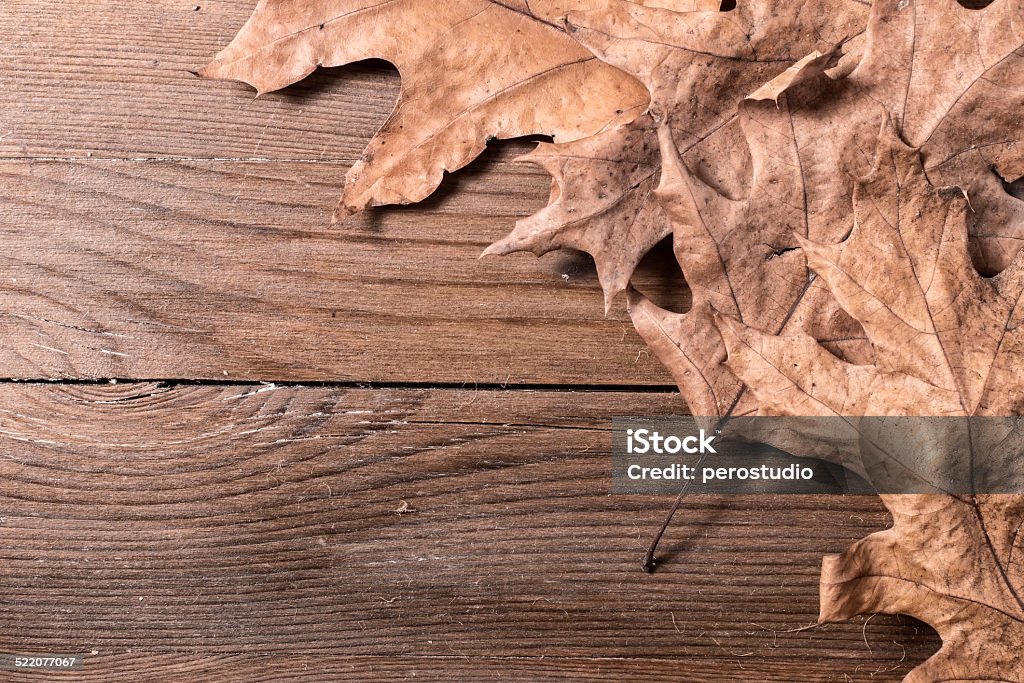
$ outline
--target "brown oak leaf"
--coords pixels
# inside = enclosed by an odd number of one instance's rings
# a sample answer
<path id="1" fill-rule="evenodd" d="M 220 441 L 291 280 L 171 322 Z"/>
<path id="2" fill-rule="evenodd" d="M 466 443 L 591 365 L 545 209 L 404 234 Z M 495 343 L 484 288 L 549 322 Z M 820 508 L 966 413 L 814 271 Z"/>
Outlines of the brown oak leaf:
<path id="1" fill-rule="evenodd" d="M 674 376 L 693 413 L 701 415 L 743 415 L 757 412 L 756 400 L 722 363 L 724 347 L 710 319 L 712 309 L 725 312 L 757 328 L 779 332 L 789 329 L 805 330 L 847 359 L 865 361 L 871 357 L 859 326 L 840 308 L 826 288 L 811 276 L 794 234 L 807 235 L 820 240 L 839 239 L 843 227 L 811 222 L 807 191 L 800 177 L 800 150 L 779 118 L 786 102 L 748 99 L 741 104 L 734 125 L 749 146 L 751 178 L 745 195 L 732 198 L 696 176 L 675 151 L 669 130 L 663 126 L 660 133 L 663 157 L 662 178 L 656 195 L 673 225 L 676 258 L 693 293 L 692 309 L 682 314 L 663 310 L 635 291 L 629 294 L 630 313 L 637 330 Z M 831 57 L 824 54 L 807 63 L 809 69 Z M 800 74 L 788 73 L 786 81 Z"/>
<path id="2" fill-rule="evenodd" d="M 926 177 L 920 150 L 906 145 L 887 127 L 881 136 L 873 171 L 853 187 L 854 226 L 848 238 L 836 244 L 821 244 L 799 238 L 811 266 L 842 305 L 862 325 L 876 351 L 873 365 L 857 365 L 840 360 L 807 334 L 772 335 L 725 317 L 716 317 L 728 349 L 728 365 L 757 395 L 761 414 L 845 417 L 873 442 L 899 442 L 898 432 L 868 428 L 877 421 L 859 416 L 946 416 L 932 431 L 909 435 L 921 452 L 906 458 L 910 470 L 926 475 L 960 466 L 948 426 L 950 416 L 1024 416 L 1024 383 L 1019 372 L 1024 355 L 1024 257 L 1019 256 L 995 278 L 981 277 L 970 260 L 968 245 L 968 201 L 960 188 L 934 187 Z M 1024 681 L 1024 535 L 1024 495 L 990 493 L 971 481 L 968 493 L 883 494 L 881 498 L 893 515 L 893 527 L 863 539 L 842 554 L 825 558 L 821 580 L 821 622 L 834 621 L 874 612 L 909 614 L 933 626 L 944 640 L 942 649 L 908 676 L 906 681 Z M 1017 491 L 1024 480 L 1024 438 L 1017 420 L 970 423 L 971 458 L 995 458 L 1000 466 L 991 473 Z"/>
<path id="3" fill-rule="evenodd" d="M 628 304 L 635 327 L 676 380 L 692 412 L 699 415 L 749 414 L 757 409 L 741 384 L 721 363 L 725 350 L 709 316 L 713 306 L 768 329 L 781 330 L 786 324 L 821 329 L 821 336 L 856 342 L 858 330 L 831 301 L 825 289 L 808 282 L 805 263 L 791 234 L 801 226 L 808 235 L 804 188 L 792 181 L 800 150 L 787 138 L 788 131 L 762 124 L 767 112 L 785 107 L 773 98 L 800 78 L 809 65 L 799 63 L 808 53 L 826 52 L 817 59 L 824 64 L 838 60 L 836 45 L 852 41 L 867 25 L 867 7 L 857 2 L 797 3 L 746 2 L 729 12 L 682 14 L 615 0 L 602 9 L 569 14 L 572 34 L 602 58 L 639 78 L 650 90 L 662 172 L 655 195 L 671 225 L 677 258 L 694 298 L 691 310 L 681 315 L 661 309 L 633 290 Z M 805 297 L 809 305 L 797 312 L 793 303 Z"/>
<path id="4" fill-rule="evenodd" d="M 519 222 L 509 236 L 488 248 L 487 254 L 527 250 L 540 254 L 555 248 L 569 247 L 588 252 L 594 257 L 608 310 L 614 297 L 624 289 L 641 258 L 672 230 L 651 190 L 660 184 L 658 124 L 671 128 L 674 144 L 690 171 L 728 195 L 742 193 L 752 160 L 740 135 L 714 134 L 725 127 L 735 133 L 737 106 L 743 97 L 811 51 L 833 48 L 834 42 L 858 33 L 866 24 L 866 8 L 853 0 L 785 4 L 760 0 L 741 2 L 732 11 L 719 11 L 718 3 L 703 8 L 656 6 L 624 0 L 612 0 L 606 5 L 588 10 L 578 9 L 567 16 L 570 32 L 603 59 L 636 76 L 648 86 L 652 97 L 652 112 L 629 123 L 620 124 L 592 138 L 564 144 L 544 145 L 524 158 L 547 169 L 553 176 L 552 203 L 544 210 Z"/>
<path id="5" fill-rule="evenodd" d="M 1003 182 L 1024 176 L 1024 145 L 1019 142 L 1019 113 L 1024 105 L 1024 0 L 999 0 L 978 9 L 968 9 L 955 0 L 877 0 L 872 4 L 862 59 L 841 79 L 822 72 L 786 89 L 784 110 L 778 112 L 778 125 L 789 125 L 794 143 L 800 148 L 800 166 L 811 212 L 810 223 L 833 223 L 839 215 L 850 216 L 852 182 L 836 182 L 836 177 L 861 177 L 871 169 L 880 113 L 891 119 L 902 138 L 920 149 L 927 174 L 938 185 L 957 185 L 966 191 L 972 209 L 969 216 L 972 256 L 978 268 L 989 275 L 1001 271 L 1016 254 L 1024 237 L 1024 204 L 1003 190 Z"/>
<path id="6" fill-rule="evenodd" d="M 647 93 L 637 81 L 595 58 L 562 30 L 557 18 L 587 1 L 565 3 L 540 1 L 448 0 L 441 8 L 414 0 L 260 0 L 251 18 L 227 48 L 199 73 L 206 77 L 244 81 L 263 93 L 282 88 L 306 77 L 319 66 L 336 66 L 373 58 L 388 60 L 399 69 L 403 87 L 394 111 L 349 172 L 336 219 L 368 206 L 411 203 L 424 199 L 439 185 L 444 172 L 460 169 L 482 152 L 488 139 L 543 134 L 565 142 L 596 134 L 616 123 L 633 120 L 647 107 Z"/>
<path id="7" fill-rule="evenodd" d="M 741 191 L 745 177 L 734 177 L 736 169 L 718 154 L 711 158 L 687 155 L 736 117 L 736 107 L 747 94 L 786 71 L 793 64 L 815 50 L 827 51 L 863 32 L 868 18 L 865 4 L 854 0 L 828 0 L 824 2 L 776 2 L 769 0 L 746 0 L 729 11 L 680 11 L 623 0 L 609 0 L 603 7 L 570 11 L 566 18 L 570 34 L 603 60 L 636 77 L 649 89 L 654 120 L 669 127 L 675 152 L 691 163 L 687 165 L 708 183 L 734 195 Z M 739 145 L 735 149 L 741 160 L 745 151 Z"/>
<path id="8" fill-rule="evenodd" d="M 720 364 L 721 346 L 711 333 L 694 334 L 703 324 L 700 303 L 707 302 L 757 328 L 774 332 L 799 328 L 832 345 L 831 350 L 861 363 L 871 354 L 855 323 L 830 301 L 831 296 L 810 276 L 792 234 L 829 243 L 850 231 L 852 178 L 869 171 L 880 121 L 890 117 L 903 135 L 919 138 L 928 173 L 944 182 L 955 182 L 965 188 L 971 203 L 970 223 L 975 260 L 988 272 L 1000 269 L 1018 248 L 1024 227 L 1024 204 L 1003 189 L 1001 178 L 989 169 L 994 162 L 1006 178 L 1019 172 L 1023 147 L 1017 144 L 1011 119 L 1024 103 L 1024 70 L 1018 66 L 1024 33 L 1021 29 L 1022 0 L 1006 0 L 981 10 L 968 10 L 952 0 L 925 2 L 879 0 L 873 4 L 864 43 L 842 59 L 813 52 L 780 76 L 754 91 L 744 106 L 753 168 L 763 168 L 741 193 L 744 204 L 686 163 L 672 160 L 679 150 L 678 135 L 668 123 L 670 135 L 662 135 L 663 179 L 656 194 L 672 220 L 680 265 L 694 293 L 695 309 L 681 317 L 634 295 L 630 304 L 636 328 L 675 375 L 694 411 L 712 408 L 742 415 L 756 410 L 756 403 Z M 746 232 L 748 245 L 727 241 L 736 230 Z M 791 261 L 772 260 L 763 253 L 765 245 Z M 735 290 L 741 292 L 729 306 L 720 299 Z M 702 240 L 724 256 L 692 246 Z M 652 88 L 652 108 L 662 101 Z M 711 142 L 729 129 L 725 126 L 706 142 Z M 993 123 L 975 126 L 976 116 Z M 651 76 L 637 75 L 651 88 Z"/>
<path id="9" fill-rule="evenodd" d="M 653 194 L 660 176 L 657 140 L 653 120 L 645 114 L 632 122 L 612 127 L 596 135 L 568 143 L 540 143 L 536 149 L 520 159 L 541 167 L 552 176 L 552 191 L 548 206 L 529 217 L 519 220 L 510 234 L 487 248 L 483 255 L 503 255 L 519 251 L 530 251 L 539 256 L 554 249 L 571 248 L 588 253 L 593 257 L 604 296 L 606 314 L 610 311 L 614 298 L 625 289 L 639 262 L 653 247 L 670 233 L 669 223 Z"/>

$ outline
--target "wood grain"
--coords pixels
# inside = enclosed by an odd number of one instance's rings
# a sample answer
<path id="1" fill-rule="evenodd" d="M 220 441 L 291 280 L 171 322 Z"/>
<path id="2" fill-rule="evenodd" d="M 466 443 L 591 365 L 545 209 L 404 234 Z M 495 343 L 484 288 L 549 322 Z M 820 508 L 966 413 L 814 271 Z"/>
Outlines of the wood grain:
<path id="1" fill-rule="evenodd" d="M 569 658 L 531 657 L 401 656 L 267 655 L 141 654 L 128 654 L 88 656 L 84 669 L 68 674 L 48 674 L 48 680 L 101 681 L 154 681 L 186 679 L 195 683 L 219 683 L 226 680 L 261 682 L 324 680 L 443 681 L 524 681 L 535 682 L 577 680 L 619 683 L 630 680 L 700 683 L 721 683 L 725 681 L 797 683 L 888 681 L 894 672 L 872 665 L 855 665 L 853 674 L 837 671 L 833 661 L 799 660 L 799 669 L 787 662 L 758 660 L 739 657 L 675 659 L 639 658 Z M 10 674 L 8 681 L 39 681 L 38 674 Z"/>
<path id="2" fill-rule="evenodd" d="M 345 167 L 340 164 L 201 162 L 0 162 L 0 227 L 3 304 L 0 308 L 0 376 L 24 378 L 183 378 L 521 384 L 672 384 L 666 372 L 647 352 L 622 309 L 606 320 L 592 262 L 567 254 L 478 259 L 484 247 L 511 228 L 515 217 L 538 207 L 547 180 L 540 172 L 518 165 L 496 173 L 494 167 L 525 147 L 512 145 L 491 154 L 442 190 L 425 208 L 375 211 L 333 229 L 327 222 Z M 639 286 L 683 308 L 689 298 L 668 249 L 642 273 Z"/>
<path id="3" fill-rule="evenodd" d="M 868 623 L 808 628 L 816 618 L 819 557 L 887 523 L 877 499 L 803 496 L 695 498 L 686 503 L 655 575 L 638 570 L 643 546 L 668 502 L 665 498 L 609 495 L 608 420 L 625 409 L 650 415 L 673 413 L 676 396 L 661 393 L 389 390 L 237 386 L 168 388 L 153 384 L 81 385 L 0 385 L 0 624 L 0 651 L 97 651 L 99 671 L 115 666 L 127 678 L 146 666 L 210 676 L 230 673 L 231 653 L 281 656 L 270 668 L 242 657 L 243 670 L 285 671 L 301 662 L 356 678 L 384 662 L 395 678 L 418 670 L 493 678 L 519 671 L 526 679 L 594 674 L 587 661 L 604 662 L 610 672 L 644 672 L 667 679 L 683 659 L 701 658 L 690 680 L 735 680 L 745 670 L 767 680 L 896 680 L 936 644 L 916 622 L 876 617 Z M 132 656 L 162 654 L 160 658 L 132 663 Z"/>
<path id="4" fill-rule="evenodd" d="M 256 99 L 252 90 L 243 84 L 202 80 L 192 74 L 228 43 L 254 9 L 254 0 L 159 0 L 119 3 L 102 0 L 77 0 L 72 8 L 38 0 L 6 0 L 0 4 L 0 112 L 0 157 L 193 158 L 354 161 L 395 104 L 399 83 L 397 72 L 381 63 L 318 72 L 314 77 L 285 91 Z"/>
<path id="5" fill-rule="evenodd" d="M 484 160 L 447 179 L 438 195 L 417 208 L 371 212 L 333 230 L 326 225 L 346 171 L 394 105 L 399 76 L 382 62 L 319 71 L 301 84 L 257 99 L 245 85 L 198 80 L 191 74 L 225 45 L 251 13 L 255 0 L 150 0 L 146 2 L 3 0 L 0 14 L 0 378 L 66 379 L 96 378 L 418 384 L 432 389 L 370 389 L 237 384 L 202 386 L 154 383 L 0 384 L 0 651 L 95 651 L 71 680 L 257 680 L 340 679 L 496 680 L 895 681 L 937 647 L 933 632 L 912 620 L 880 617 L 815 628 L 819 558 L 888 523 L 877 499 L 808 497 L 692 498 L 665 540 L 660 570 L 651 577 L 638 571 L 640 554 L 670 501 L 659 498 L 608 495 L 608 419 L 622 413 L 668 414 L 682 409 L 665 373 L 646 352 L 621 312 L 605 321 L 593 266 L 571 254 L 476 260 L 481 249 L 547 200 L 545 174 L 512 160 L 528 143 L 495 144 Z M 689 296 L 663 250 L 644 265 L 639 287 L 664 306 L 685 311 Z M 438 387 L 464 384 L 617 387 L 615 391 L 477 391 Z M 40 680 L 7 672 L 4 680 Z"/>
<path id="6" fill-rule="evenodd" d="M 0 112 L 0 222 L 3 301 L 0 324 L 8 343 L 0 351 L 0 378 L 189 378 L 515 384 L 671 384 L 667 374 L 649 355 L 621 311 L 605 321 L 593 265 L 579 255 L 476 260 L 483 248 L 546 202 L 549 180 L 541 170 L 511 160 L 531 147 L 528 143 L 508 143 L 445 183 L 438 196 L 415 210 L 375 211 L 335 230 L 326 225 L 347 168 L 389 112 L 397 94 L 398 76 L 383 62 L 321 72 L 293 88 L 255 100 L 246 86 L 198 79 L 190 73 L 223 47 L 252 11 L 251 1 L 199 3 L 170 0 L 127 4 L 85 0 L 72 12 L 35 0 L 0 4 Z M 687 297 L 674 272 L 666 279 L 664 260 L 651 268 L 648 286 L 685 308 Z"/>

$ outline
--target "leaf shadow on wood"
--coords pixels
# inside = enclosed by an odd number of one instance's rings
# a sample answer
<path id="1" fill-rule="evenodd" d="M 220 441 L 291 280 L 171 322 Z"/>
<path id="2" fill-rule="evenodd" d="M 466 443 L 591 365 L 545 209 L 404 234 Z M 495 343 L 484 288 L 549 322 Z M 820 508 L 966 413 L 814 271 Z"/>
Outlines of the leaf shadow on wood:
<path id="1" fill-rule="evenodd" d="M 275 95 L 292 105 L 306 105 L 342 92 L 354 82 L 373 84 L 376 101 L 385 100 L 397 102 L 400 86 L 400 75 L 397 69 L 389 62 L 377 59 L 372 59 L 335 67 L 319 67 L 304 79 L 279 91 Z"/>
<path id="2" fill-rule="evenodd" d="M 389 216 L 412 212 L 417 214 L 443 212 L 452 208 L 458 195 L 472 187 L 477 190 L 476 194 L 487 194 L 495 174 L 501 172 L 508 174 L 522 172 L 522 181 L 515 189 L 494 187 L 492 193 L 507 197 L 512 191 L 520 198 L 534 199 L 535 210 L 544 207 L 546 196 L 546 175 L 524 164 L 513 164 L 514 159 L 532 149 L 536 142 L 545 138 L 537 137 L 490 141 L 485 149 L 473 162 L 458 170 L 446 172 L 438 188 L 428 197 L 414 204 L 371 207 L 350 217 L 342 224 L 356 226 L 370 232 L 379 232 Z M 479 240 L 481 251 L 491 240 L 491 236 L 473 234 L 475 218 L 473 213 L 463 211 L 463 220 L 470 237 Z M 509 211 L 509 229 L 516 218 L 523 216 Z M 486 215 L 493 216 L 494 211 L 488 211 Z"/>
<path id="3" fill-rule="evenodd" d="M 688 312 L 692 306 L 692 295 L 673 251 L 673 238 L 668 236 L 655 245 L 642 259 L 631 280 L 633 286 L 659 307 L 680 314 Z"/>
<path id="4" fill-rule="evenodd" d="M 692 307 L 692 295 L 673 253 L 671 237 L 666 237 L 649 251 L 638 265 L 631 279 L 631 284 L 659 306 L 676 313 L 685 313 Z M 554 257 L 545 267 L 569 283 L 573 282 L 600 288 L 596 266 L 593 258 L 587 253 L 572 249 L 564 249 L 556 252 Z M 625 305 L 623 296 L 612 311 L 620 309 Z"/>
<path id="5" fill-rule="evenodd" d="M 456 196 L 470 186 L 486 191 L 495 172 L 522 173 L 522 181 L 514 191 L 522 198 L 534 199 L 535 211 L 544 208 L 548 175 L 529 164 L 511 164 L 515 158 L 532 150 L 536 143 L 552 140 L 545 136 L 531 136 L 504 140 L 491 140 L 478 158 L 463 168 L 446 173 L 438 189 L 427 198 L 413 205 L 393 205 L 369 208 L 344 221 L 343 228 L 381 235 L 389 218 L 410 212 L 441 212 L 450 206 Z M 382 60 L 367 60 L 342 67 L 319 68 L 304 80 L 281 91 L 279 95 L 295 105 L 307 104 L 343 89 L 354 80 L 367 80 L 382 84 L 381 96 L 397 102 L 399 83 L 399 73 L 390 63 Z M 640 263 L 633 277 L 633 284 L 661 307 L 679 313 L 689 310 L 692 298 L 672 251 L 671 238 L 666 238 L 649 252 Z M 569 285 L 579 285 L 600 290 L 600 285 L 593 259 L 584 252 L 567 249 L 538 260 L 538 270 L 546 276 Z M 466 214 L 465 223 L 470 239 L 479 239 L 482 248 L 501 235 L 473 235 L 474 221 L 472 214 Z M 509 228 L 514 220 L 526 216 L 510 212 Z M 507 197 L 508 187 L 499 191 Z M 624 299 L 617 308 L 624 310 Z M 527 254 L 511 258 L 530 258 Z"/>

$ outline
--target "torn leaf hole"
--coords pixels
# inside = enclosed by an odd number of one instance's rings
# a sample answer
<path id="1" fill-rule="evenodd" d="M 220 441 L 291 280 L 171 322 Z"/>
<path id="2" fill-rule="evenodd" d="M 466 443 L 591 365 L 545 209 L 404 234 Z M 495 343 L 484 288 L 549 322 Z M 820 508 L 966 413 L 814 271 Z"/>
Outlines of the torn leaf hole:
<path id="1" fill-rule="evenodd" d="M 1018 178 L 1012 181 L 1007 181 L 1000 176 L 1003 188 L 1008 194 L 1020 200 L 1024 201 L 1024 177 Z"/>
<path id="2" fill-rule="evenodd" d="M 766 257 L 765 261 L 769 261 L 799 249 L 797 246 L 779 247 L 768 245 L 770 250 Z"/>

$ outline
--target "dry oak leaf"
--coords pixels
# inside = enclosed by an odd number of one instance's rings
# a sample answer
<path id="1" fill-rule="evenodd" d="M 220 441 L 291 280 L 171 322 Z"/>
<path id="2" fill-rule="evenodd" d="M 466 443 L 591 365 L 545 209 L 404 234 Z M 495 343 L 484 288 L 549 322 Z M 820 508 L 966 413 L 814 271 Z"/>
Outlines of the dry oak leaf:
<path id="1" fill-rule="evenodd" d="M 756 399 L 722 362 L 726 351 L 710 316 L 714 310 L 725 312 L 751 325 L 777 333 L 796 329 L 808 332 L 848 359 L 867 362 L 871 355 L 859 326 L 840 308 L 824 285 L 811 276 L 794 234 L 807 235 L 823 241 L 843 236 L 810 225 L 806 190 L 799 178 L 799 149 L 793 142 L 788 128 L 775 115 L 785 102 L 747 100 L 742 103 L 735 123 L 749 147 L 751 175 L 749 192 L 744 197 L 732 198 L 697 178 L 675 151 L 670 132 L 665 126 L 660 131 L 664 158 L 661 183 L 656 195 L 673 224 L 676 257 L 693 294 L 692 310 L 679 314 L 659 308 L 637 292 L 630 292 L 630 313 L 636 329 L 675 378 L 692 412 L 699 415 L 743 415 L 757 413 Z M 825 54 L 804 64 L 809 69 L 830 57 Z M 784 76 L 789 81 L 804 70 Z"/>
<path id="2" fill-rule="evenodd" d="M 545 169 L 552 177 L 551 194 L 547 207 L 518 222 L 510 234 L 487 248 L 482 255 L 503 255 L 519 251 L 529 251 L 539 256 L 555 249 L 570 248 L 588 253 L 593 258 L 604 296 L 606 314 L 610 312 L 615 297 L 625 290 L 640 261 L 653 247 L 670 233 L 669 223 L 653 194 L 659 180 L 659 159 L 653 122 L 647 113 L 634 121 L 615 126 L 593 136 L 569 143 L 540 143 L 535 150 L 519 158 Z"/>
<path id="3" fill-rule="evenodd" d="M 749 173 L 750 158 L 740 135 L 720 135 L 707 142 L 716 131 L 735 122 L 737 105 L 743 97 L 811 50 L 832 48 L 834 41 L 861 31 L 866 23 L 866 6 L 851 0 L 834 0 L 823 3 L 784 3 L 756 0 L 740 3 L 732 11 L 720 11 L 718 2 L 699 7 L 659 6 L 621 0 L 612 0 L 607 5 L 589 10 L 578 9 L 568 15 L 569 31 L 601 57 L 643 80 L 652 94 L 652 112 L 587 139 L 564 144 L 543 144 L 523 159 L 545 168 L 553 177 L 551 202 L 545 210 L 518 222 L 512 233 L 487 249 L 486 255 L 528 250 L 539 255 L 555 248 L 570 247 L 590 253 L 594 258 L 608 311 L 615 296 L 626 289 L 630 277 L 643 256 L 672 229 L 652 191 L 660 183 L 659 122 L 670 126 L 688 166 L 708 182 L 728 192 L 740 193 Z"/>
<path id="4" fill-rule="evenodd" d="M 564 142 L 582 138 L 638 116 L 647 107 L 648 95 L 637 81 L 599 60 L 562 31 L 556 19 L 580 3 L 479 0 L 447 0 L 439 5 L 415 0 L 260 0 L 253 14 L 228 47 L 200 72 L 202 76 L 243 81 L 263 93 L 283 88 L 306 77 L 319 66 L 337 66 L 371 58 L 383 59 L 398 67 L 402 80 L 401 94 L 393 112 L 348 174 L 336 219 L 369 206 L 418 202 L 430 194 L 440 183 L 444 172 L 460 169 L 482 152 L 488 139 L 543 134 Z"/>
<path id="5" fill-rule="evenodd" d="M 1024 227 L 1024 203 L 1007 193 L 999 176 L 989 170 L 993 162 L 1007 178 L 1019 173 L 1024 146 L 1018 145 L 1014 119 L 1024 102 L 1022 0 L 1001 0 L 982 10 L 967 10 L 953 0 L 879 0 L 873 4 L 861 56 L 837 61 L 815 52 L 800 60 L 791 70 L 754 92 L 750 99 L 768 97 L 750 115 L 767 134 L 761 149 L 751 140 L 753 162 L 775 167 L 762 175 L 769 183 L 753 178 L 745 197 L 764 203 L 763 195 L 778 195 L 780 212 L 735 205 L 732 196 L 685 163 L 673 162 L 668 140 L 675 146 L 677 134 L 662 136 L 663 180 L 657 194 L 674 225 L 679 261 L 698 302 L 705 300 L 754 327 L 774 332 L 801 328 L 853 362 L 866 362 L 871 356 L 856 323 L 842 312 L 802 263 L 794 236 L 779 233 L 780 221 L 788 223 L 793 233 L 816 241 L 833 242 L 850 230 L 851 183 L 846 180 L 870 170 L 879 122 L 890 116 L 902 132 L 920 141 L 929 174 L 945 183 L 955 182 L 967 190 L 971 204 L 972 254 L 986 272 L 1001 269 L 1018 248 Z M 713 334 L 694 335 L 706 312 L 691 312 L 683 319 L 635 295 L 631 305 L 635 327 L 673 373 L 695 411 L 711 405 L 738 415 L 755 411 L 758 403 L 741 387 L 739 400 L 733 400 L 736 381 L 718 361 L 722 356 Z M 715 258 L 690 246 L 696 236 L 718 248 L 740 220 L 752 236 L 746 258 L 755 265 L 747 282 L 762 277 L 762 286 L 726 287 L 735 277 L 727 267 L 709 277 L 709 264 L 742 259 L 740 244 L 721 249 L 728 257 Z M 756 248 L 759 243 L 793 259 L 770 261 Z M 721 300 L 735 289 L 741 293 L 731 307 Z M 785 211 L 786 205 L 800 208 L 802 216 Z M 657 92 L 652 90 L 652 107 L 660 104 Z"/>
<path id="6" fill-rule="evenodd" d="M 996 277 L 982 277 L 968 257 L 967 200 L 961 188 L 934 188 L 926 176 L 917 149 L 905 146 L 890 128 L 881 134 L 875 170 L 866 178 L 854 183 L 854 227 L 847 240 L 827 246 L 798 237 L 809 264 L 844 308 L 861 324 L 874 349 L 875 365 L 856 365 L 839 360 L 810 335 L 772 336 L 743 325 L 743 336 L 736 337 L 739 323 L 724 324 L 729 366 L 760 396 L 767 388 L 777 401 L 784 391 L 793 415 L 1024 415 L 1024 386 L 1020 371 L 1024 361 L 1024 253 Z"/>
<path id="7" fill-rule="evenodd" d="M 835 78 L 823 73 L 787 88 L 777 126 L 789 125 L 794 144 L 798 145 L 801 179 L 807 189 L 812 233 L 819 223 L 836 225 L 837 216 L 851 216 L 851 182 L 834 182 L 839 177 L 861 177 L 871 169 L 881 106 L 903 139 L 920 149 L 929 178 L 938 185 L 956 185 L 966 190 L 972 210 L 968 217 L 973 262 L 987 275 L 1001 271 L 1012 259 L 1024 240 L 1024 203 L 1005 191 L 1003 182 L 1024 176 L 1024 145 L 1020 140 L 1020 112 L 1024 106 L 1024 0 L 997 0 L 980 9 L 967 9 L 955 0 L 876 0 L 872 3 L 862 58 L 845 77 Z"/>
<path id="8" fill-rule="evenodd" d="M 846 310 L 861 323 L 877 353 L 874 365 L 856 365 L 839 360 L 808 334 L 773 336 L 725 317 L 716 318 L 728 348 L 728 365 L 756 394 L 762 414 L 840 416 L 856 425 L 859 416 L 1024 416 L 1024 380 L 1020 372 L 1024 358 L 1024 257 L 1019 256 L 994 279 L 980 276 L 968 254 L 967 201 L 959 188 L 935 188 L 926 178 L 919 150 L 904 145 L 890 128 L 880 138 L 874 170 L 854 185 L 854 226 L 848 238 L 834 245 L 801 240 L 809 262 Z M 874 612 L 909 614 L 935 627 L 944 642 L 941 650 L 908 675 L 905 681 L 1024 681 L 1024 535 L 1024 494 L 933 495 L 883 494 L 881 499 L 893 515 L 893 527 L 862 539 L 841 555 L 826 557 L 822 569 L 820 622 L 830 622 Z M 1024 475 L 1023 438 L 1017 433 L 1013 439 L 987 439 L 987 443 L 1011 443 L 1002 476 L 1019 483 Z M 920 461 L 942 467 L 951 454 L 942 438 L 925 440 Z"/>
<path id="9" fill-rule="evenodd" d="M 661 173 L 654 196 L 669 219 L 678 260 L 695 299 L 691 310 L 682 315 L 662 310 L 636 292 L 630 292 L 629 309 L 637 330 L 675 378 L 692 412 L 706 416 L 751 413 L 757 409 L 739 381 L 721 363 L 725 350 L 709 316 L 713 306 L 768 329 L 781 330 L 786 323 L 809 329 L 822 327 L 822 335 L 855 341 L 860 333 L 821 287 L 809 283 L 805 263 L 791 234 L 807 220 L 803 188 L 792 180 L 798 152 L 787 138 L 788 130 L 774 130 L 761 123 L 761 110 L 776 109 L 776 103 L 742 99 L 749 94 L 765 99 L 766 81 L 781 90 L 801 76 L 807 66 L 798 62 L 809 52 L 823 51 L 820 61 L 828 62 L 835 44 L 852 41 L 867 25 L 867 7 L 857 2 L 796 3 L 740 2 L 734 11 L 682 13 L 615 0 L 602 9 L 568 14 L 571 33 L 602 58 L 641 79 L 651 92 L 652 119 L 645 132 L 658 140 Z M 806 298 L 805 313 L 794 316 L 794 302 Z"/>
<path id="10" fill-rule="evenodd" d="M 704 181 L 721 188 L 725 194 L 740 195 L 747 177 L 735 177 L 736 171 L 749 171 L 743 166 L 731 162 L 746 161 L 743 145 L 735 145 L 736 160 L 720 156 L 688 158 L 688 154 L 735 118 L 738 104 L 759 86 L 777 77 L 814 50 L 825 52 L 863 32 L 867 22 L 867 7 L 862 1 L 844 0 L 781 2 L 774 0 L 742 0 L 730 11 L 680 11 L 623 0 L 610 0 L 601 8 L 570 11 L 566 18 L 569 33 L 603 60 L 638 78 L 649 90 L 654 121 L 669 128 L 674 149 Z"/>

